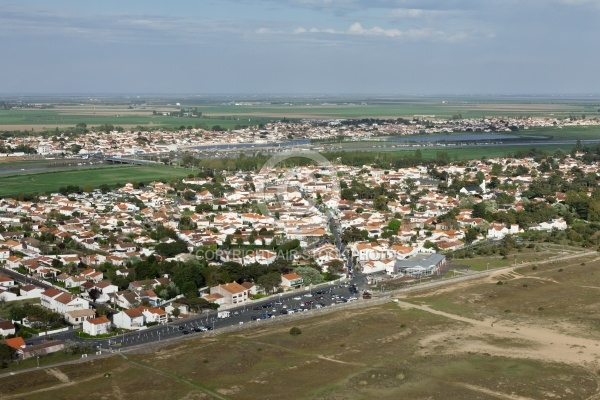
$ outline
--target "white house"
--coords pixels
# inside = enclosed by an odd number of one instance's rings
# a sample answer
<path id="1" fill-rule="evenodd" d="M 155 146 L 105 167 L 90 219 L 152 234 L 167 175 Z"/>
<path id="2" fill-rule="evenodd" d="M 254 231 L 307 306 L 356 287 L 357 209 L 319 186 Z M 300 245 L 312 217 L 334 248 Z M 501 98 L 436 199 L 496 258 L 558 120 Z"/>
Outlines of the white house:
<path id="1" fill-rule="evenodd" d="M 110 333 L 111 321 L 105 316 L 100 317 L 91 319 L 84 321 L 82 326 L 83 332 L 88 334 L 94 336 Z"/>
<path id="2" fill-rule="evenodd" d="M 300 288 L 303 284 L 303 278 L 299 275 L 295 273 L 289 273 L 281 276 L 281 286 L 285 288 Z"/>
<path id="3" fill-rule="evenodd" d="M 58 290 L 54 288 L 50 288 L 41 293 L 41 305 L 63 315 L 74 310 L 89 309 L 89 302 L 86 300 L 72 295 L 72 294 Z"/>
<path id="4" fill-rule="evenodd" d="M 277 254 L 268 250 L 258 250 L 247 254 L 244 258 L 244 264 L 246 265 L 250 264 L 257 263 L 264 265 L 268 265 L 275 261 Z"/>
<path id="5" fill-rule="evenodd" d="M 11 321 L 0 321 L 0 335 L 6 337 L 6 336 L 15 334 L 15 326 L 13 322 Z"/>
<path id="6" fill-rule="evenodd" d="M 127 309 L 113 315 L 112 317 L 113 321 L 113 325 L 118 328 L 132 330 L 136 330 L 141 329 L 144 325 L 144 316 L 141 310 L 137 308 Z"/>
<path id="7" fill-rule="evenodd" d="M 165 324 L 168 320 L 168 316 L 165 310 L 158 308 L 152 308 L 148 309 L 143 309 L 142 313 L 147 323 L 153 323 L 153 322 L 161 324 Z"/>

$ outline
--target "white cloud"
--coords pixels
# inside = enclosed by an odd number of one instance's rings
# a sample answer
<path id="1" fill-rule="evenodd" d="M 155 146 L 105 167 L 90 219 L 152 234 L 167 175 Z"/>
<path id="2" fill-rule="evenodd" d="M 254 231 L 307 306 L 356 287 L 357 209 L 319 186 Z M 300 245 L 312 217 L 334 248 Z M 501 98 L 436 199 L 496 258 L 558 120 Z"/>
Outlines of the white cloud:
<path id="1" fill-rule="evenodd" d="M 308 30 L 301 28 L 296 29 L 293 33 L 302 34 L 329 34 L 354 36 L 379 37 L 402 40 L 423 41 L 433 41 L 455 43 L 469 39 L 472 35 L 466 32 L 462 31 L 452 33 L 448 33 L 440 30 L 425 28 L 402 30 L 394 28 L 387 29 L 377 26 L 366 28 L 359 22 L 355 22 L 347 30 L 337 30 L 330 28 L 321 29 L 315 28 Z M 488 35 L 479 35 L 484 36 L 491 37 Z"/>

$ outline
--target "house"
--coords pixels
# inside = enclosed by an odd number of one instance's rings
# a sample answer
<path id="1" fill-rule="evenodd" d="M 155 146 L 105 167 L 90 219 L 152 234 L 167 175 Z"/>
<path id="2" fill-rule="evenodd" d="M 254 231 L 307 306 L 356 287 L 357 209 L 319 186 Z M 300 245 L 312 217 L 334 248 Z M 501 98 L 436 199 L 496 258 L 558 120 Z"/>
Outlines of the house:
<path id="1" fill-rule="evenodd" d="M 39 298 L 44 291 L 44 289 L 36 286 L 32 284 L 28 284 L 28 285 L 21 286 L 19 290 L 19 294 L 25 298 Z"/>
<path id="2" fill-rule="evenodd" d="M 72 325 L 81 325 L 85 321 L 96 317 L 96 313 L 94 309 L 79 309 L 81 310 L 76 310 L 65 313 L 65 320 Z"/>
<path id="3" fill-rule="evenodd" d="M 217 294 L 222 296 L 220 304 L 235 304 L 244 303 L 248 300 L 249 296 L 249 290 L 243 286 L 235 282 L 220 285 L 210 288 L 210 295 Z"/>
<path id="4" fill-rule="evenodd" d="M 66 288 L 80 287 L 83 283 L 87 281 L 85 277 L 81 276 L 70 276 L 63 280 Z"/>
<path id="5" fill-rule="evenodd" d="M 285 288 L 300 288 L 303 284 L 303 278 L 299 275 L 295 273 L 289 273 L 281 276 L 281 286 Z"/>
<path id="6" fill-rule="evenodd" d="M 179 317 L 189 315 L 190 311 L 188 305 L 184 304 L 176 303 L 173 302 L 171 303 L 165 307 L 165 311 L 166 311 L 168 315 L 173 315 L 174 310 L 177 309 L 179 310 Z"/>
<path id="7" fill-rule="evenodd" d="M 95 336 L 109 333 L 111 327 L 111 323 L 109 319 L 105 316 L 101 316 L 101 317 L 85 320 L 82 327 L 84 333 L 87 333 L 88 335 Z"/>
<path id="8" fill-rule="evenodd" d="M 10 288 L 11 287 L 15 286 L 15 282 L 13 278 L 10 278 L 6 276 L 0 276 L 0 287 Z"/>
<path id="9" fill-rule="evenodd" d="M 259 287 L 254 283 L 252 282 L 243 282 L 241 285 L 249 291 L 249 295 L 252 296 L 259 293 L 260 291 Z"/>
<path id="10" fill-rule="evenodd" d="M 0 260 L 5 260 L 9 258 L 10 256 L 10 249 L 6 247 L 0 247 Z"/>
<path id="11" fill-rule="evenodd" d="M 13 338 L 9 338 L 4 340 L 5 345 L 6 344 L 14 350 L 18 352 L 26 347 L 26 343 L 22 337 L 17 337 Z"/>
<path id="12" fill-rule="evenodd" d="M 43 342 L 41 344 L 24 347 L 17 351 L 18 356 L 23 359 L 45 355 L 63 350 L 65 346 L 63 341 L 57 340 L 53 340 L 49 341 Z"/>
<path id="13" fill-rule="evenodd" d="M 71 311 L 82 309 L 89 309 L 89 303 L 87 300 L 74 296 L 70 293 L 64 292 L 54 288 L 50 288 L 41 293 L 41 305 L 63 315 Z"/>
<path id="14" fill-rule="evenodd" d="M 4 336 L 5 337 L 9 335 L 14 335 L 16 331 L 15 324 L 11 321 L 6 321 L 2 320 L 1 322 L 0 320 L 0 336 Z"/>
<path id="15" fill-rule="evenodd" d="M 168 321 L 168 316 L 165 310 L 158 308 L 144 308 L 142 313 L 147 323 L 151 323 L 166 324 Z"/>
<path id="16" fill-rule="evenodd" d="M 105 303 L 110 301 L 110 294 L 118 292 L 118 286 L 114 285 L 109 281 L 102 281 L 94 284 L 91 290 L 95 289 L 100 293 L 96 300 L 97 303 Z"/>
<path id="17" fill-rule="evenodd" d="M 268 250 L 258 250 L 247 254 L 244 258 L 244 265 L 250 265 L 248 264 L 258 263 L 264 265 L 268 265 L 275 261 L 277 254 Z"/>
<path id="18" fill-rule="evenodd" d="M 13 301 L 18 299 L 18 297 L 16 293 L 11 292 L 8 288 L 1 286 L 0 287 L 0 300 L 3 301 Z"/>
<path id="19" fill-rule="evenodd" d="M 112 321 L 113 325 L 118 328 L 132 330 L 136 330 L 141 329 L 144 325 L 145 320 L 141 309 L 136 308 L 128 309 L 112 315 Z"/>

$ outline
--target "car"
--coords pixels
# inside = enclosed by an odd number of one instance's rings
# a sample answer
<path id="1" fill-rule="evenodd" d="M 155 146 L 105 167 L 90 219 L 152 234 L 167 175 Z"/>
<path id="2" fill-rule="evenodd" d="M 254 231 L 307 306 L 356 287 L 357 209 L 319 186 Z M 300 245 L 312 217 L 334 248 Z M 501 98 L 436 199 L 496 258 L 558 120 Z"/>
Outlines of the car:
<path id="1" fill-rule="evenodd" d="M 295 296 L 294 298 L 293 296 L 293 300 L 299 300 L 303 299 L 299 296 Z"/>
<path id="2" fill-rule="evenodd" d="M 251 309 L 257 311 L 260 310 L 260 307 L 258 306 L 256 306 Z"/>
<path id="3" fill-rule="evenodd" d="M 198 332 L 202 332 L 207 331 L 206 327 L 202 326 L 199 326 L 193 329 L 195 330 L 193 331 Z"/>
<path id="4" fill-rule="evenodd" d="M 257 315 L 252 315 L 251 318 L 251 320 L 260 320 L 261 318 L 261 316 Z"/>
<path id="5" fill-rule="evenodd" d="M 323 308 L 323 305 L 319 303 L 315 305 L 314 308 L 318 309 Z"/>
<path id="6" fill-rule="evenodd" d="M 183 330 L 182 333 L 184 335 L 188 335 L 190 332 L 187 330 Z"/>
<path id="7" fill-rule="evenodd" d="M 283 305 L 283 302 L 279 301 L 277 301 L 273 304 L 278 305 Z"/>
<path id="8" fill-rule="evenodd" d="M 179 330 L 183 330 L 186 328 L 182 325 L 179 325 L 178 328 Z"/>
<path id="9" fill-rule="evenodd" d="M 308 293 L 304 294 L 304 297 L 312 297 L 313 296 L 312 293 Z"/>
<path id="10" fill-rule="evenodd" d="M 289 311 L 286 309 L 282 309 L 280 312 L 280 314 L 284 315 L 289 314 Z"/>
<path id="11" fill-rule="evenodd" d="M 233 314 L 237 316 L 238 315 L 240 314 L 239 311 L 234 311 L 234 313 Z"/>
<path id="12" fill-rule="evenodd" d="M 287 314 L 294 314 L 295 310 L 289 309 L 285 311 L 287 311 Z"/>

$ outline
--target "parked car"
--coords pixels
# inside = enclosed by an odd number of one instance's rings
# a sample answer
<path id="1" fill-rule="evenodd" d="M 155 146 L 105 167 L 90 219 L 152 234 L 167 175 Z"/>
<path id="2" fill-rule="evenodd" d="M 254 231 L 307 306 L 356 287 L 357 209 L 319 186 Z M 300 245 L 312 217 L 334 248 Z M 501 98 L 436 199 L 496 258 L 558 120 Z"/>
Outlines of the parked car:
<path id="1" fill-rule="evenodd" d="M 280 312 L 280 314 L 287 315 L 285 314 L 289 314 L 289 311 L 286 309 L 282 309 Z"/>
<path id="2" fill-rule="evenodd" d="M 199 326 L 193 329 L 195 330 L 193 331 L 198 332 L 202 332 L 207 331 L 206 327 L 202 326 Z"/>
<path id="3" fill-rule="evenodd" d="M 188 335 L 190 332 L 187 330 L 183 330 L 182 333 L 184 335 Z"/>
<path id="4" fill-rule="evenodd" d="M 295 296 L 294 298 L 293 296 L 293 300 L 299 300 L 303 299 L 299 296 Z"/>
<path id="5" fill-rule="evenodd" d="M 278 305 L 283 305 L 283 302 L 279 301 L 277 301 L 273 304 Z"/>

